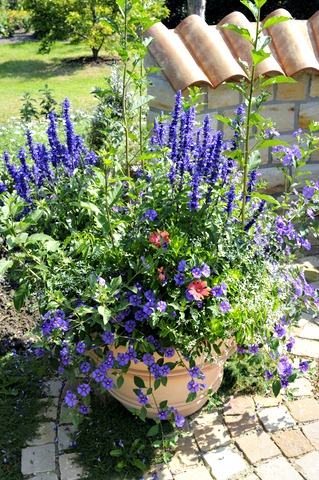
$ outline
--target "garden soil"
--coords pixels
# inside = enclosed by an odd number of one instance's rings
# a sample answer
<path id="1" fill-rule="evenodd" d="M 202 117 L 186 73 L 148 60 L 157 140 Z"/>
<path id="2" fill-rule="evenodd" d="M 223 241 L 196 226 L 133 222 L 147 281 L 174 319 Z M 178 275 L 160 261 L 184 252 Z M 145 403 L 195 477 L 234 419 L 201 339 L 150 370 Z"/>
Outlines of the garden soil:
<path id="1" fill-rule="evenodd" d="M 30 304 L 29 304 L 19 312 L 14 308 L 13 299 L 14 290 L 12 286 L 5 277 L 0 277 L 0 356 L 13 349 L 20 350 L 24 348 L 27 343 L 32 337 L 31 331 L 38 323 L 39 319 L 39 315 L 34 307 Z"/>

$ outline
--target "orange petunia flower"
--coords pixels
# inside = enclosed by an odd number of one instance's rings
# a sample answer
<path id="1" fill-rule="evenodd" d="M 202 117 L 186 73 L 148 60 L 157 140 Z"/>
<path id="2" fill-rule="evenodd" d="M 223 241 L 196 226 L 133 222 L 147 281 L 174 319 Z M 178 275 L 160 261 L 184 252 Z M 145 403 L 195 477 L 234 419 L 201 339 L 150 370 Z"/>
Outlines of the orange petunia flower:
<path id="1" fill-rule="evenodd" d="M 163 242 L 167 243 L 170 241 L 169 234 L 167 231 L 163 231 L 161 232 L 154 232 L 150 235 L 149 240 L 150 243 L 154 243 L 158 247 L 162 245 Z"/>
<path id="2" fill-rule="evenodd" d="M 207 283 L 206 281 L 198 280 L 193 280 L 188 286 L 187 288 L 189 293 L 197 300 L 201 300 L 206 296 L 210 295 L 211 288 L 207 287 Z"/>
<path id="3" fill-rule="evenodd" d="M 162 283 L 165 283 L 167 279 L 166 276 L 164 269 L 164 267 L 160 267 L 159 269 L 158 267 L 158 272 L 159 272 L 158 276 L 158 280 Z"/>

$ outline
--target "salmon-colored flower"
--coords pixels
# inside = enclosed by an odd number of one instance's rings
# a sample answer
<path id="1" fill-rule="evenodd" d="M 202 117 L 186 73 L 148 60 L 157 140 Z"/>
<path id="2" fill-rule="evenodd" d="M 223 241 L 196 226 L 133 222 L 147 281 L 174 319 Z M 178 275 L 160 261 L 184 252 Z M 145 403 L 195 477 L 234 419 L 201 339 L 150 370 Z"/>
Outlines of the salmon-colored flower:
<path id="1" fill-rule="evenodd" d="M 198 280 L 194 280 L 189 284 L 187 288 L 189 293 L 193 296 L 195 300 L 200 300 L 204 299 L 204 297 L 209 295 L 212 288 L 208 287 L 207 288 L 207 283 L 206 281 Z"/>
<path id="2" fill-rule="evenodd" d="M 167 279 L 166 276 L 164 269 L 164 267 L 160 267 L 159 269 L 158 267 L 158 272 L 159 272 L 158 276 L 158 280 L 162 283 L 165 283 Z"/>
<path id="3" fill-rule="evenodd" d="M 149 240 L 150 243 L 154 243 L 157 247 L 161 246 L 163 242 L 166 243 L 167 243 L 170 241 L 169 234 L 167 231 L 164 231 L 160 232 L 154 232 L 150 235 Z"/>

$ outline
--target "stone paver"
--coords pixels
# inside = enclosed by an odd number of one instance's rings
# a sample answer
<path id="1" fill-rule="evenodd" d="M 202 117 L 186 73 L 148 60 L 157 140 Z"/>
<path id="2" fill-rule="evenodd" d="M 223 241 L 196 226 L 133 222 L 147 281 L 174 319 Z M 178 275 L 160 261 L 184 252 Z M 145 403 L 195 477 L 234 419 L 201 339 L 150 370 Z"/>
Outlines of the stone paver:
<path id="1" fill-rule="evenodd" d="M 305 476 L 306 480 L 318 480 L 319 476 L 319 452 L 317 451 L 313 451 L 296 460 L 296 464 L 301 468 L 301 473 Z"/>
<path id="2" fill-rule="evenodd" d="M 313 398 L 304 398 L 304 399 L 292 401 L 287 403 L 287 405 L 291 413 L 295 420 L 299 422 L 311 421 L 319 419 L 319 403 Z"/>
<path id="3" fill-rule="evenodd" d="M 47 445 L 32 446 L 24 448 L 22 451 L 21 470 L 23 475 L 33 474 L 47 472 L 53 472 L 55 469 L 55 444 L 45 444 Z"/>
<path id="4" fill-rule="evenodd" d="M 258 433 L 254 433 L 247 435 L 242 436 L 238 438 L 235 442 L 248 460 L 252 465 L 262 460 L 264 460 L 280 455 L 281 452 L 275 444 L 265 432 Z"/>
<path id="5" fill-rule="evenodd" d="M 41 415 L 47 419 L 51 419 L 54 420 L 57 418 L 58 410 L 58 400 L 60 400 L 56 397 L 51 397 L 50 400 L 49 405 L 45 406 L 41 412 L 40 415 Z M 44 402 L 48 402 L 48 400 L 47 399 L 43 399 Z"/>
<path id="6" fill-rule="evenodd" d="M 230 432 L 232 437 L 237 437 L 245 433 L 253 431 L 258 430 L 259 426 L 257 417 L 255 413 L 252 414 L 246 413 L 242 415 L 227 415 L 223 418 Z"/>
<path id="7" fill-rule="evenodd" d="M 69 448 L 70 448 L 70 444 L 72 441 L 73 435 L 76 431 L 76 428 L 72 425 L 64 425 L 58 427 L 58 445 L 59 451 L 63 451 Z"/>
<path id="8" fill-rule="evenodd" d="M 38 430 L 37 435 L 35 438 L 27 440 L 26 444 L 29 446 L 39 445 L 43 445 L 49 443 L 54 443 L 56 435 L 55 424 L 52 422 L 44 422 L 39 425 L 39 429 Z"/>
<path id="9" fill-rule="evenodd" d="M 196 466 L 201 461 L 199 452 L 195 442 L 192 437 L 189 436 L 179 439 L 178 445 L 174 455 L 170 463 L 170 468 L 173 472 L 178 473 L 188 468 Z"/>
<path id="10" fill-rule="evenodd" d="M 48 473 L 50 474 L 42 473 L 44 474 L 40 474 L 32 477 L 28 480 L 58 480 L 58 476 L 55 474 Z"/>
<path id="11" fill-rule="evenodd" d="M 229 447 L 221 447 L 223 448 L 216 449 L 204 455 L 204 460 L 208 467 L 211 471 L 213 476 L 216 480 L 228 480 L 232 475 L 238 474 L 242 472 L 244 473 L 249 467 L 248 463 L 244 460 L 240 454 Z"/>
<path id="12" fill-rule="evenodd" d="M 318 341 L 317 341 L 306 339 L 296 337 L 295 339 L 296 341 L 293 350 L 294 355 L 313 358 L 319 358 L 319 348 Z"/>
<path id="13" fill-rule="evenodd" d="M 307 424 L 302 427 L 302 430 L 305 435 L 311 443 L 316 449 L 317 450 L 319 450 L 319 421 L 316 422 Z"/>
<path id="14" fill-rule="evenodd" d="M 280 431 L 271 436 L 274 441 L 282 451 L 288 458 L 293 457 L 299 456 L 309 452 L 309 451 L 313 450 L 313 447 L 307 438 L 303 434 L 300 430 L 289 430 L 285 431 Z"/>
<path id="15" fill-rule="evenodd" d="M 303 328 L 302 327 L 298 333 L 298 334 L 300 337 L 306 339 L 319 340 L 319 326 L 315 324 L 309 323 L 307 323 Z"/>
<path id="16" fill-rule="evenodd" d="M 83 471 L 82 467 L 76 464 L 77 456 L 76 454 L 65 454 L 59 457 L 59 461 L 61 476 L 61 480 L 78 480 L 82 477 L 83 473 Z"/>
<path id="17" fill-rule="evenodd" d="M 154 474 L 156 474 L 156 479 L 159 480 L 173 480 L 173 477 L 171 473 L 165 464 L 159 464 L 152 468 L 150 472 L 144 473 L 143 476 L 144 480 L 153 480 L 154 478 Z"/>
<path id="18" fill-rule="evenodd" d="M 235 397 L 231 398 L 225 403 L 223 411 L 224 411 L 224 414 L 229 415 L 239 415 L 253 412 L 255 408 L 255 405 L 252 397 L 244 396 L 240 397 Z"/>
<path id="19" fill-rule="evenodd" d="M 280 405 L 283 401 L 283 399 L 281 395 L 280 394 L 276 397 L 273 396 L 269 397 L 263 397 L 259 395 L 254 396 L 253 398 L 256 405 L 256 411 L 260 409 L 260 408 L 269 407 Z"/>
<path id="20" fill-rule="evenodd" d="M 44 391 L 49 395 L 47 396 L 55 397 L 59 397 L 61 392 L 62 386 L 63 385 L 61 381 L 61 380 L 56 379 L 52 379 L 52 380 L 47 381 L 44 386 Z"/>
<path id="21" fill-rule="evenodd" d="M 193 469 L 191 469 L 184 473 L 179 474 L 175 476 L 174 475 L 174 480 L 212 480 L 212 478 L 207 468 L 203 466 L 200 466 Z"/>
<path id="22" fill-rule="evenodd" d="M 289 427 L 295 426 L 296 422 L 295 421 L 287 410 L 285 406 L 280 406 L 276 407 L 267 408 L 263 409 L 258 412 L 258 416 L 267 431 L 272 432 Z"/>
<path id="23" fill-rule="evenodd" d="M 294 390 L 293 395 L 294 393 L 294 397 L 308 396 L 312 395 L 313 391 L 313 388 L 311 383 L 307 378 L 303 377 L 296 379 L 292 386 Z"/>
<path id="24" fill-rule="evenodd" d="M 258 476 L 261 480 L 305 480 L 301 476 L 292 466 L 285 458 L 281 457 L 281 458 L 271 460 L 261 465 L 256 468 L 256 472 Z"/>
<path id="25" fill-rule="evenodd" d="M 194 435 L 197 443 L 201 451 L 206 452 L 213 448 L 218 447 L 229 444 L 231 442 L 231 438 L 227 429 L 220 418 L 215 418 L 215 420 L 209 424 L 204 424 L 196 425 L 193 430 Z"/>

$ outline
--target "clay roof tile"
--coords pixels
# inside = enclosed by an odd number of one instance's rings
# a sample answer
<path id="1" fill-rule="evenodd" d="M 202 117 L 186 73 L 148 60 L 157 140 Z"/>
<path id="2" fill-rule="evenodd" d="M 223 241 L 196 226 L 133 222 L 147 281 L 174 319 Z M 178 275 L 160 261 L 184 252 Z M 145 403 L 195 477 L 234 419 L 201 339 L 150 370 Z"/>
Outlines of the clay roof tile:
<path id="1" fill-rule="evenodd" d="M 249 42 L 233 31 L 222 27 L 231 24 L 236 25 L 249 31 L 250 35 L 254 39 L 256 24 L 250 21 L 240 12 L 232 12 L 221 20 L 218 24 L 210 26 L 197 15 L 191 15 L 185 19 L 173 30 L 169 30 L 161 23 L 154 24 L 146 33 L 146 37 L 154 37 L 149 46 L 149 51 L 175 90 L 183 90 L 192 85 L 207 84 L 214 89 L 223 82 L 246 77 L 245 71 L 240 61 L 251 63 L 251 58 L 249 53 L 251 46 Z M 256 75 L 272 76 L 276 74 L 285 74 L 289 76 L 293 76 L 302 71 L 319 72 L 319 10 L 308 20 L 288 20 L 268 27 L 265 33 L 271 37 L 271 42 L 265 49 L 272 55 L 257 66 Z M 277 9 L 264 19 L 263 23 L 274 16 L 291 17 L 290 13 L 283 9 Z"/>

